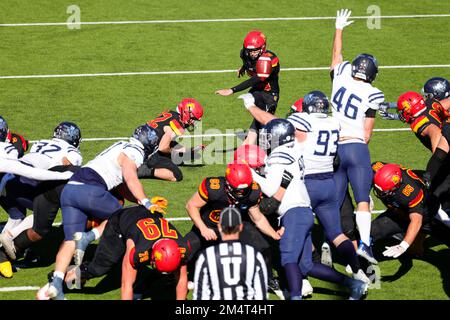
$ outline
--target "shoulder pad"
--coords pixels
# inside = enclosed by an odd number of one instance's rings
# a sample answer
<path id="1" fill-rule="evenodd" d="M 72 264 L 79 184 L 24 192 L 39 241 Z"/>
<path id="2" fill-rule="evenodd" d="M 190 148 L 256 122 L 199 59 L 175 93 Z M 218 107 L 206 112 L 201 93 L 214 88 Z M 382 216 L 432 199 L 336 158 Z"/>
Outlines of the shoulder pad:
<path id="1" fill-rule="evenodd" d="M 292 164 L 295 160 L 292 156 L 285 152 L 280 150 L 281 151 L 276 151 L 270 154 L 270 155 L 267 160 L 267 164 L 270 165 L 279 164 L 284 165 L 288 165 Z"/>

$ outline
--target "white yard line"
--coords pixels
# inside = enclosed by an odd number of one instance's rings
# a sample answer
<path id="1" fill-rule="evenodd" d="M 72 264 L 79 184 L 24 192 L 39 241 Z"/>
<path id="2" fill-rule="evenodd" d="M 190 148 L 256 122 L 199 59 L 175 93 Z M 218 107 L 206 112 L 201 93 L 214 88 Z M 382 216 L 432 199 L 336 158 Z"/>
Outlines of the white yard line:
<path id="1" fill-rule="evenodd" d="M 20 286 L 18 287 L 2 287 L 0 288 L 0 292 L 6 292 L 23 291 L 29 291 L 38 290 L 41 288 L 37 286 Z"/>
<path id="2" fill-rule="evenodd" d="M 164 71 L 125 72 L 111 73 L 91 73 L 69 74 L 53 74 L 31 75 L 16 75 L 0 76 L 0 79 L 25 79 L 48 78 L 62 78 L 85 77 L 96 77 L 119 76 L 155 75 L 170 75 L 193 74 L 202 74 L 225 73 L 233 73 L 237 70 L 225 69 L 223 70 L 196 70 Z M 378 67 L 381 69 L 406 69 L 429 68 L 450 68 L 450 64 L 434 64 L 432 65 L 404 65 L 382 66 Z M 296 68 L 281 68 L 281 71 L 285 72 L 290 71 L 314 71 L 329 70 L 329 67 L 300 67 Z"/>
<path id="3" fill-rule="evenodd" d="M 80 25 L 118 25 L 141 24 L 165 24 L 188 23 L 207 23 L 230 22 L 242 22 L 265 21 L 312 21 L 331 20 L 335 20 L 337 16 L 324 16 L 322 17 L 283 17 L 261 18 L 235 18 L 213 19 L 195 19 L 173 20 L 143 20 L 121 21 L 108 21 L 86 22 L 79 22 Z M 351 19 L 406 19 L 429 18 L 443 18 L 450 17 L 450 14 L 421 14 L 417 15 L 396 15 L 374 16 L 352 16 Z M 61 22 L 38 22 L 34 23 L 6 23 L 0 24 L 0 27 L 23 27 L 46 26 L 63 26 L 74 25 L 73 23 Z"/>

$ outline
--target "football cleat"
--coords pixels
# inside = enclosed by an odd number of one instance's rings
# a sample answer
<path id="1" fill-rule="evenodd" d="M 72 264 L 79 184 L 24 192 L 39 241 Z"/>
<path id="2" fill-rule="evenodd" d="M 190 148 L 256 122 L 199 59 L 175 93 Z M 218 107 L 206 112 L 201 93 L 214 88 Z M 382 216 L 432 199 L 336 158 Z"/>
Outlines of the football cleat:
<path id="1" fill-rule="evenodd" d="M 360 241 L 360 243 L 356 253 L 360 256 L 364 258 L 369 262 L 373 264 L 378 264 L 378 261 L 374 258 L 371 247 L 365 244 L 364 242 Z"/>
<path id="2" fill-rule="evenodd" d="M 321 250 L 321 263 L 331 268 L 333 267 L 333 263 L 332 258 L 330 245 L 326 242 L 325 241 L 322 245 Z"/>
<path id="3" fill-rule="evenodd" d="M 6 232 L 0 234 L 0 243 L 4 248 L 6 253 L 12 260 L 16 260 L 16 250 L 14 244 L 13 238 L 11 238 Z"/>
<path id="4" fill-rule="evenodd" d="M 312 296 L 313 291 L 313 287 L 312 286 L 308 280 L 309 279 L 303 279 L 302 282 L 302 297 L 308 297 Z"/>
<path id="5" fill-rule="evenodd" d="M 37 291 L 36 295 L 36 299 L 39 300 L 50 300 L 50 298 L 47 293 L 50 284 L 48 283 L 47 283 Z"/>
<path id="6" fill-rule="evenodd" d="M 283 292 L 280 287 L 280 285 L 278 279 L 274 278 L 270 278 L 268 281 L 268 286 L 269 290 L 273 292 L 275 294 L 281 299 L 279 300 L 285 300 L 285 297 Z"/>
<path id="7" fill-rule="evenodd" d="M 79 266 L 77 265 L 70 265 L 67 270 L 65 278 L 65 282 L 68 289 L 71 290 L 76 289 L 80 289 L 82 288 L 81 281 L 81 271 Z"/>
<path id="8" fill-rule="evenodd" d="M 350 292 L 350 295 L 349 300 L 360 300 L 362 296 L 366 293 L 368 288 L 368 284 L 367 284 L 362 281 L 350 278 L 346 278 L 346 281 L 343 283 L 349 288 Z"/>
<path id="9" fill-rule="evenodd" d="M 75 265 L 79 265 L 81 264 L 84 257 L 85 251 L 89 244 L 94 240 L 95 240 L 95 234 L 91 231 L 87 232 L 78 232 L 74 233 L 73 238 L 74 242 L 75 240 L 76 247 L 74 255 L 74 259 Z"/>
<path id="10" fill-rule="evenodd" d="M 12 278 L 13 276 L 13 271 L 12 266 L 10 261 L 5 261 L 0 263 L 0 272 L 1 276 L 5 277 L 6 278 Z"/>

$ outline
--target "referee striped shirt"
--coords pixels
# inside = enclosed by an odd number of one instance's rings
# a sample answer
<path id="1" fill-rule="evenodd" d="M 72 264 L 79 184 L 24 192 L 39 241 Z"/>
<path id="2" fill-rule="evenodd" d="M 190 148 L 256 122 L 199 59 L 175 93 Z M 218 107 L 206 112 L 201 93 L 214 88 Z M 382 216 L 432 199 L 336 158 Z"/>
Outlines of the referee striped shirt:
<path id="1" fill-rule="evenodd" d="M 266 265 L 261 253 L 257 251 L 251 246 L 243 244 L 237 240 L 232 241 L 226 241 L 214 246 L 210 246 L 201 252 L 195 266 L 194 285 L 193 300 L 267 300 L 267 284 L 268 278 Z"/>

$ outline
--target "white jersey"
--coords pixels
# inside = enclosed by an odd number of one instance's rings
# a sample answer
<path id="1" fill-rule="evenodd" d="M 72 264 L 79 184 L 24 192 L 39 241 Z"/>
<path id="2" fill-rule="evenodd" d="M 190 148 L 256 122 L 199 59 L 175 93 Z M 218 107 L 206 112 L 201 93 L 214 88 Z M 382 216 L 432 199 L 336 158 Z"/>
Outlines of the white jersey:
<path id="1" fill-rule="evenodd" d="M 305 176 L 312 174 L 327 173 L 333 173 L 333 164 L 337 149 L 337 145 L 340 133 L 340 125 L 337 120 L 322 113 L 313 113 L 309 114 L 304 112 L 298 112 L 289 116 L 287 119 L 297 129 L 307 132 L 307 138 L 304 143 L 304 149 L 303 156 L 305 167 Z"/>
<path id="2" fill-rule="evenodd" d="M 0 159 L 6 159 L 17 160 L 18 158 L 18 151 L 11 143 L 7 142 L 0 142 Z"/>
<path id="3" fill-rule="evenodd" d="M 63 158 L 67 158 L 73 166 L 81 166 L 82 162 L 82 157 L 79 150 L 62 139 L 53 138 L 52 140 L 41 140 L 33 144 L 28 154 L 24 155 L 20 160 L 29 164 L 36 168 L 47 169 L 57 166 L 63 165 Z"/>
<path id="4" fill-rule="evenodd" d="M 92 160 L 82 167 L 89 167 L 98 173 L 103 179 L 107 186 L 108 190 L 112 189 L 123 182 L 122 169 L 118 162 L 119 153 L 124 153 L 127 157 L 135 163 L 138 169 L 143 164 L 144 158 L 144 154 L 143 145 L 137 140 L 131 137 L 129 142 L 123 141 L 119 141 L 103 151 Z"/>
<path id="5" fill-rule="evenodd" d="M 337 119 L 341 126 L 341 137 L 353 137 L 353 139 L 349 139 L 339 143 L 365 143 L 364 138 L 364 126 L 365 114 L 368 109 L 378 110 L 380 103 L 384 102 L 384 96 L 383 92 L 366 82 L 353 79 L 351 72 L 351 62 L 345 61 L 334 67 L 334 75 L 331 100 L 333 117 Z"/>
<path id="6" fill-rule="evenodd" d="M 302 155 L 302 146 L 295 142 L 294 145 L 289 147 L 285 145 L 280 146 L 274 149 L 271 154 L 267 157 L 265 170 L 266 174 L 266 178 L 260 176 L 254 172 L 254 180 L 259 183 L 263 192 L 270 197 L 274 195 L 278 190 L 281 184 L 283 173 L 285 170 L 292 174 L 293 178 L 285 192 L 278 210 L 278 213 L 282 216 L 290 209 L 296 207 L 310 207 L 310 200 L 304 181 L 304 167 Z"/>

